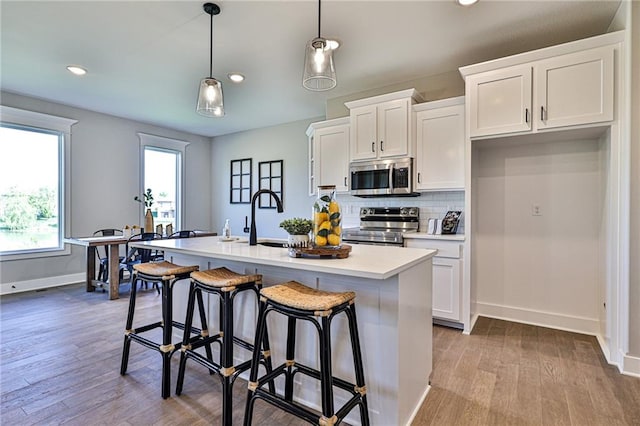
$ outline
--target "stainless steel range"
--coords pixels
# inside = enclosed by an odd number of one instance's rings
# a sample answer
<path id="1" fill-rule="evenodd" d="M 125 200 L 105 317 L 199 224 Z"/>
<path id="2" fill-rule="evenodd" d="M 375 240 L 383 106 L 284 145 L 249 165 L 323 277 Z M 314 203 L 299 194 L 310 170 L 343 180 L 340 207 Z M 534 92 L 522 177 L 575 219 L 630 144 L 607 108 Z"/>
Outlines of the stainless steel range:
<path id="1" fill-rule="evenodd" d="M 408 232 L 417 232 L 419 227 L 419 207 L 364 207 L 360 209 L 360 228 L 343 228 L 342 237 L 342 242 L 349 244 L 392 245 L 399 246 L 403 246 L 403 235 Z"/>

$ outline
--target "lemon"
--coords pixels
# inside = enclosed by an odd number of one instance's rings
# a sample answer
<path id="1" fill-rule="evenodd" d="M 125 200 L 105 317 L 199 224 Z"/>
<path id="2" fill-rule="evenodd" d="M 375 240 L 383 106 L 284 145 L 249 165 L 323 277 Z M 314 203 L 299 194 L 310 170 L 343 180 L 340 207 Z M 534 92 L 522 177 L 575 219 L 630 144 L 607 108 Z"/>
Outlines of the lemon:
<path id="1" fill-rule="evenodd" d="M 331 229 L 331 222 L 327 220 L 320 224 L 319 229 L 320 230 L 324 229 L 329 230 Z"/>
<path id="2" fill-rule="evenodd" d="M 327 238 L 328 244 L 334 246 L 340 245 L 340 238 L 338 235 L 334 234 L 329 234 Z"/>
<path id="3" fill-rule="evenodd" d="M 328 213 L 324 212 L 315 212 L 314 218 L 315 220 L 315 224 L 318 225 L 328 220 L 330 218 L 329 217 Z"/>
<path id="4" fill-rule="evenodd" d="M 329 209 L 329 213 L 335 213 L 340 211 L 339 204 L 335 201 L 331 201 L 328 208 Z"/>
<path id="5" fill-rule="evenodd" d="M 315 239 L 315 245 L 320 246 L 325 246 L 327 243 L 327 238 L 320 236 L 316 236 Z"/>
<path id="6" fill-rule="evenodd" d="M 339 236 L 340 234 L 341 236 L 341 227 L 339 226 L 334 226 L 332 230 L 333 233 Z"/>

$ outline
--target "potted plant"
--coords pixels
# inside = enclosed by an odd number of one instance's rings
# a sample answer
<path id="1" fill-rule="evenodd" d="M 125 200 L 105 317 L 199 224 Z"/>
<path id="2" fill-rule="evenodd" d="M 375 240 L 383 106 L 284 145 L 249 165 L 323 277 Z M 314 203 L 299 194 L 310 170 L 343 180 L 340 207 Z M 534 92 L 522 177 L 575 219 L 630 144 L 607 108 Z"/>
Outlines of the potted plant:
<path id="1" fill-rule="evenodd" d="M 151 188 L 147 188 L 146 192 L 143 194 L 144 202 L 139 196 L 135 196 L 134 200 L 142 203 L 143 201 L 146 208 L 144 232 L 154 232 L 154 225 L 153 216 L 150 208 L 153 204 L 154 199 Z"/>
<path id="2" fill-rule="evenodd" d="M 313 223 L 311 219 L 300 218 L 299 217 L 287 219 L 282 221 L 279 226 L 285 230 L 289 234 L 288 241 L 289 247 L 307 247 L 309 244 L 309 234 L 313 228 Z"/>

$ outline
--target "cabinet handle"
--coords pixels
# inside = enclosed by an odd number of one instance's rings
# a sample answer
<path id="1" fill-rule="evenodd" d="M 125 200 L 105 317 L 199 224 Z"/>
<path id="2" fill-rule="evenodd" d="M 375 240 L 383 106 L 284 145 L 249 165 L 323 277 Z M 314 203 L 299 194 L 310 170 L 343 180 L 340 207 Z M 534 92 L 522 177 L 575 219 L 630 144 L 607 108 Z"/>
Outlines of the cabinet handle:
<path id="1" fill-rule="evenodd" d="M 375 142 L 372 142 L 371 146 L 372 148 L 372 152 L 375 152 Z"/>
<path id="2" fill-rule="evenodd" d="M 347 187 L 347 178 L 345 175 L 344 180 L 344 186 Z"/>
<path id="3" fill-rule="evenodd" d="M 529 115 L 528 108 L 525 108 L 525 122 L 528 123 L 529 123 Z"/>
<path id="4" fill-rule="evenodd" d="M 418 172 L 417 177 L 418 183 L 421 183 L 421 174 L 422 173 Z"/>
<path id="5" fill-rule="evenodd" d="M 383 151 L 384 151 L 383 143 L 384 143 L 381 139 L 380 146 L 380 150 Z"/>
<path id="6" fill-rule="evenodd" d="M 544 114 L 544 106 L 541 106 L 541 120 L 544 121 L 545 121 Z"/>

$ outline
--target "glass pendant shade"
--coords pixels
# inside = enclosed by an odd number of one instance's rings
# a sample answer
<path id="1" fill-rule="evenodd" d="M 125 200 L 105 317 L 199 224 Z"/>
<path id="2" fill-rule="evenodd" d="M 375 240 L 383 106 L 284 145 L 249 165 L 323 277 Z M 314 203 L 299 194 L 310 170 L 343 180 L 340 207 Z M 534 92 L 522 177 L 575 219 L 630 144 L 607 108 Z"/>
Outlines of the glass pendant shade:
<path id="1" fill-rule="evenodd" d="M 322 91 L 329 90 L 335 87 L 337 83 L 336 74 L 333 59 L 333 50 L 329 47 L 326 38 L 317 37 L 307 43 L 305 54 L 305 59 L 303 79 L 303 86 L 307 89 L 313 91 Z"/>
<path id="2" fill-rule="evenodd" d="M 200 85 L 197 106 L 197 113 L 209 117 L 219 117 L 224 116 L 223 95 L 221 83 L 214 78 L 210 77 L 201 80 Z"/>

